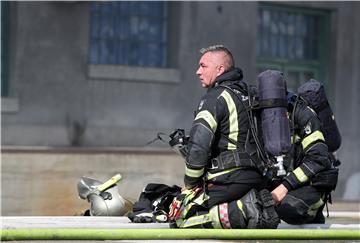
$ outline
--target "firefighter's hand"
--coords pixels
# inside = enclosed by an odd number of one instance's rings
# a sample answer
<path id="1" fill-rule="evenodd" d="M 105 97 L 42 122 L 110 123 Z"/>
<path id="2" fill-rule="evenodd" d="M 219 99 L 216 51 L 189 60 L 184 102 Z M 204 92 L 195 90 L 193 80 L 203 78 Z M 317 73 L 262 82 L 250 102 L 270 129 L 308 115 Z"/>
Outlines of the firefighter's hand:
<path id="1" fill-rule="evenodd" d="M 168 219 L 169 218 L 171 220 L 175 220 L 179 218 L 181 211 L 180 213 L 180 209 L 182 201 L 177 197 L 175 197 L 169 207 Z"/>
<path id="2" fill-rule="evenodd" d="M 274 200 L 276 206 L 277 205 L 284 199 L 284 198 L 287 194 L 288 193 L 288 189 L 282 184 L 281 184 L 277 187 L 271 192 L 273 200 Z"/>
<path id="3" fill-rule="evenodd" d="M 193 187 L 184 185 L 181 189 L 181 192 L 183 192 L 187 190 L 189 190 Z"/>

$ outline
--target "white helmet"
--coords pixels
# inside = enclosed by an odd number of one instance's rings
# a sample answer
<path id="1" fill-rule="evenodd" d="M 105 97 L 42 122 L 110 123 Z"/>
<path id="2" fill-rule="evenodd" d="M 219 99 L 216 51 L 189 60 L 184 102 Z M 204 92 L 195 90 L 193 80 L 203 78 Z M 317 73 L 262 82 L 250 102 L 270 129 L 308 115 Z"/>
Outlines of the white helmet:
<path id="1" fill-rule="evenodd" d="M 102 182 L 91 178 L 86 177 L 82 177 L 77 185 L 79 197 L 83 199 L 87 199 L 91 203 L 90 212 L 90 216 L 123 216 L 127 211 L 125 204 L 125 199 L 118 193 L 118 189 L 116 184 L 103 191 L 99 191 L 97 188 L 98 186 L 103 184 Z"/>

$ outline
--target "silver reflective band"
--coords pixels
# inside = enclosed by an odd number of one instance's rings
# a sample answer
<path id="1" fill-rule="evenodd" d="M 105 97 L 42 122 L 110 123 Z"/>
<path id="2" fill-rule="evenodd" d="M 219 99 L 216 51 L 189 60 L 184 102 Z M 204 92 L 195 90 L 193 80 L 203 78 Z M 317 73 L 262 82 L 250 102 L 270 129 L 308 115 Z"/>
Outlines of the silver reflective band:
<path id="1" fill-rule="evenodd" d="M 217 122 L 213 116 L 209 111 L 205 110 L 199 112 L 196 116 L 194 120 L 203 119 L 207 122 L 212 131 L 215 133 L 215 132 L 217 128 Z"/>
<path id="2" fill-rule="evenodd" d="M 314 132 L 303 139 L 301 143 L 302 143 L 302 145 L 303 149 L 307 148 L 310 144 L 318 140 L 325 141 L 324 137 L 322 133 L 323 132 L 317 131 Z"/>
<path id="3" fill-rule="evenodd" d="M 296 168 L 293 172 L 294 173 L 296 177 L 299 182 L 303 183 L 307 181 L 308 181 L 309 178 L 308 178 L 300 167 Z"/>
<path id="4" fill-rule="evenodd" d="M 204 168 L 200 169 L 191 169 L 185 166 L 185 173 L 187 176 L 196 178 L 201 177 L 204 173 Z"/>
<path id="5" fill-rule="evenodd" d="M 229 94 L 225 89 L 220 96 L 224 98 L 227 104 L 228 109 L 229 113 L 229 135 L 230 141 L 232 141 L 237 142 L 238 134 L 238 116 L 236 106 L 230 94 Z M 229 142 L 228 144 L 228 148 L 229 150 L 233 150 L 236 149 L 236 144 L 234 144 Z"/>

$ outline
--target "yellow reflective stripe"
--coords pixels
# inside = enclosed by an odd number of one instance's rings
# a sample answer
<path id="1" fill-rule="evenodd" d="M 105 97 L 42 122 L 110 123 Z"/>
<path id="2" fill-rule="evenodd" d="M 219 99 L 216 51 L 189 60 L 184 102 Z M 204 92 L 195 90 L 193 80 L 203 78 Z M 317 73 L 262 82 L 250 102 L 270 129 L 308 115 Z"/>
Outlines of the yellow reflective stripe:
<path id="1" fill-rule="evenodd" d="M 210 198 L 209 197 L 209 196 L 204 193 L 201 193 L 193 202 L 196 204 L 201 205 Z"/>
<path id="2" fill-rule="evenodd" d="M 307 181 L 308 181 L 309 178 L 308 178 L 300 167 L 296 168 L 293 172 L 294 173 L 296 177 L 299 182 L 303 183 Z"/>
<path id="3" fill-rule="evenodd" d="M 204 173 L 204 168 L 200 169 L 191 169 L 185 166 L 185 175 L 189 176 L 190 177 L 197 178 L 201 177 Z"/>
<path id="4" fill-rule="evenodd" d="M 191 202 L 192 203 L 188 203 L 185 207 L 182 213 L 181 212 L 181 217 L 184 218 L 185 218 L 190 210 L 195 204 Z"/>
<path id="5" fill-rule="evenodd" d="M 203 119 L 207 122 L 213 132 L 215 132 L 217 128 L 217 122 L 213 116 L 209 111 L 205 110 L 204 110 L 200 112 L 196 115 L 196 116 L 194 120 Z"/>
<path id="6" fill-rule="evenodd" d="M 233 168 L 226 170 L 216 173 L 212 174 L 213 173 L 208 172 L 206 178 L 208 180 L 210 180 L 218 176 L 231 172 L 242 168 L 238 167 L 234 167 L 236 168 Z"/>
<path id="7" fill-rule="evenodd" d="M 320 197 L 319 201 L 312 205 L 310 207 L 308 211 L 308 214 L 312 216 L 315 216 L 318 210 L 324 203 L 322 199 Z"/>
<path id="8" fill-rule="evenodd" d="M 318 140 L 320 140 L 325 141 L 324 137 L 322 133 L 323 132 L 317 131 L 314 132 L 306 137 L 302 140 L 302 145 L 303 149 L 307 148 L 310 144 Z"/>
<path id="9" fill-rule="evenodd" d="M 212 224 L 213 228 L 218 229 L 222 229 L 222 227 L 219 216 L 218 209 L 218 205 L 214 206 L 210 209 L 210 217 Z"/>
<path id="10" fill-rule="evenodd" d="M 186 219 L 182 221 L 181 225 L 178 226 L 181 228 L 185 228 L 190 227 L 201 224 L 205 224 L 211 222 L 211 218 L 208 213 L 203 215 L 190 217 L 189 219 Z"/>
<path id="11" fill-rule="evenodd" d="M 237 200 L 237 205 L 240 210 L 242 214 L 245 219 L 247 218 L 246 215 L 244 211 L 243 204 L 241 200 Z"/>
<path id="12" fill-rule="evenodd" d="M 238 134 L 238 115 L 237 111 L 236 106 L 230 94 L 229 94 L 225 89 L 220 96 L 224 98 L 227 104 L 228 109 L 229 113 L 229 137 L 231 140 L 232 141 L 237 142 Z M 236 144 L 229 142 L 228 144 L 228 148 L 229 150 L 233 150 L 236 149 Z"/>
<path id="13" fill-rule="evenodd" d="M 181 215 L 182 215 L 183 218 L 186 217 L 186 216 L 191 209 L 194 205 L 202 205 L 205 201 L 209 199 L 209 196 L 204 193 L 202 193 L 197 197 L 193 200 L 193 201 L 189 203 L 189 200 L 193 199 L 191 197 L 191 199 L 184 201 L 185 205 L 186 205 Z"/>

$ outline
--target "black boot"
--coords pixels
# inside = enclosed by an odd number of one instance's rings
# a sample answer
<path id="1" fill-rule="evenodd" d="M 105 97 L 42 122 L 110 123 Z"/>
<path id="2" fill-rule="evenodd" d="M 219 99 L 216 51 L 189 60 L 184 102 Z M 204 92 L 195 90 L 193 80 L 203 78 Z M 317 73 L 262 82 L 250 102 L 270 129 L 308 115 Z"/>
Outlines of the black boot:
<path id="1" fill-rule="evenodd" d="M 268 190 L 264 189 L 258 192 L 254 189 L 252 189 L 241 199 L 245 212 L 247 220 L 247 228 L 268 228 L 272 229 L 276 228 L 280 222 L 280 220 L 274 208 L 274 202 L 270 193 Z"/>
<path id="2" fill-rule="evenodd" d="M 169 223 L 169 227 L 172 228 L 179 228 L 177 225 L 175 220 L 170 220 Z"/>
<path id="3" fill-rule="evenodd" d="M 325 218 L 323 214 L 323 209 L 325 205 L 325 203 L 323 206 L 319 208 L 315 217 L 312 221 L 311 223 L 316 224 L 324 224 L 325 222 Z"/>
<path id="4" fill-rule="evenodd" d="M 259 192 L 260 200 L 262 203 L 263 208 L 263 212 L 260 225 L 260 228 L 267 228 L 276 229 L 278 226 L 280 222 L 279 216 L 275 210 L 274 206 L 274 202 L 271 193 L 266 189 L 264 189 Z"/>

